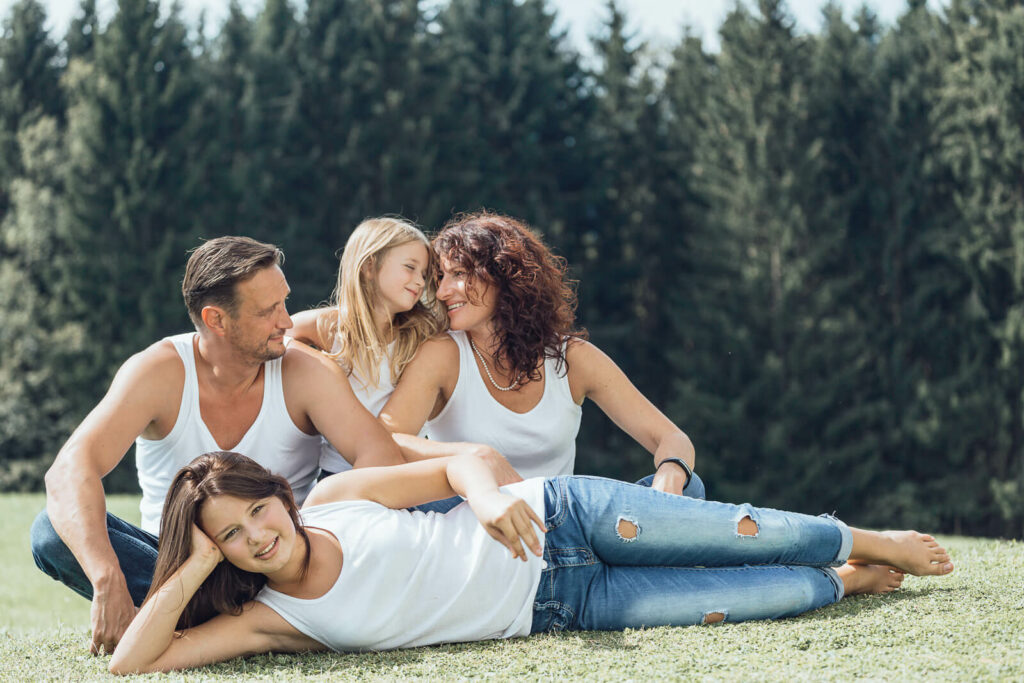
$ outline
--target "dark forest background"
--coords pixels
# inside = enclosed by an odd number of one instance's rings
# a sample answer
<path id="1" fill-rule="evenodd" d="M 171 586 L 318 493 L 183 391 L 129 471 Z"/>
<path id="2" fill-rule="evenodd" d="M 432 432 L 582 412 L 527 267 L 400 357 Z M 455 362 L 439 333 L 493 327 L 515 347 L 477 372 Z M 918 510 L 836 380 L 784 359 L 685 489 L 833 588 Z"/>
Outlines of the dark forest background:
<path id="1" fill-rule="evenodd" d="M 190 325 L 178 292 L 187 251 L 204 238 L 239 232 L 283 246 L 295 311 L 327 299 L 347 233 L 364 217 L 398 212 L 435 231 L 453 212 L 485 207 L 524 217 L 569 261 L 579 284 L 579 319 L 644 392 L 692 436 L 711 498 L 838 514 L 858 524 L 911 525 L 960 533 L 1024 537 L 1024 2 L 956 0 L 940 12 L 912 0 L 894 26 L 882 26 L 867 8 L 850 17 L 826 3 L 819 33 L 798 32 L 783 1 L 765 0 L 732 10 L 720 28 L 720 51 L 712 52 L 689 32 L 670 53 L 651 51 L 632 35 L 623 8 L 610 3 L 591 56 L 583 59 L 553 27 L 554 15 L 541 0 L 456 0 L 428 9 L 416 0 L 310 0 L 301 12 L 286 0 L 270 0 L 253 16 L 234 5 L 222 26 L 193 26 L 150 0 L 122 0 L 106 25 L 97 20 L 95 0 L 85 0 L 65 36 L 48 35 L 44 10 L 36 0 L 18 0 L 1 20 L 0 80 L 0 489 L 35 490 L 54 454 L 129 354 Z M 648 473 L 651 458 L 590 406 L 578 442 L 578 471 L 630 479 Z M 132 489 L 130 457 L 107 481 L 108 491 Z"/>

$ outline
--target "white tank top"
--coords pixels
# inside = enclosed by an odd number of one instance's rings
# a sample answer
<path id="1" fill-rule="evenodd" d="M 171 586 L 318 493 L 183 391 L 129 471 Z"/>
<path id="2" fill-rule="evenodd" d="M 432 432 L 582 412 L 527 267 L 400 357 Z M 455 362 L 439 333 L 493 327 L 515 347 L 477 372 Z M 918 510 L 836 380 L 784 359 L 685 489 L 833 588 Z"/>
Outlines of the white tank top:
<path id="1" fill-rule="evenodd" d="M 357 399 L 376 418 L 389 399 L 395 388 L 391 378 L 390 365 L 391 356 L 394 347 L 393 343 L 388 346 L 386 355 L 381 361 L 377 370 L 378 376 L 378 385 L 376 389 L 355 370 L 348 375 L 349 382 Z M 322 439 L 321 447 L 320 466 L 325 472 L 336 473 L 352 469 L 352 465 L 325 439 Z M 337 353 L 340 346 L 336 340 L 332 353 Z"/>
<path id="2" fill-rule="evenodd" d="M 459 377 L 451 396 L 441 412 L 425 426 L 429 438 L 439 441 L 466 441 L 490 445 L 503 455 L 523 478 L 565 475 L 573 473 L 575 454 L 575 440 L 580 425 L 582 410 L 572 398 L 565 366 L 559 374 L 556 359 L 547 358 L 544 363 L 544 389 L 542 397 L 536 406 L 526 413 L 517 413 L 501 405 L 489 392 L 477 367 L 467 334 L 463 331 L 448 331 L 459 348 Z"/>
<path id="3" fill-rule="evenodd" d="M 136 440 L 136 462 L 142 494 L 140 505 L 143 529 L 157 535 L 163 506 L 170 483 L 179 469 L 204 453 L 221 450 L 201 417 L 193 341 L 195 333 L 186 333 L 166 338 L 172 342 L 184 365 L 185 377 L 179 410 L 173 429 L 161 440 L 149 440 L 140 436 Z M 300 505 L 315 483 L 319 471 L 320 435 L 306 435 L 294 425 L 286 409 L 281 376 L 282 358 L 264 363 L 263 402 L 255 421 L 233 450 L 255 460 L 272 471 L 287 478 Z"/>
<path id="4" fill-rule="evenodd" d="M 265 587 L 256 597 L 304 634 L 336 651 L 378 650 L 529 635 L 532 623 L 533 607 L 544 561 L 528 552 L 528 561 L 513 559 L 506 548 L 487 534 L 465 502 L 446 514 L 390 509 L 369 501 L 346 501 L 315 506 L 301 511 L 303 525 L 324 528 L 337 538 L 343 551 L 343 566 L 336 583 L 322 596 L 313 600 L 295 598 Z M 505 492 L 522 497 L 544 519 L 543 479 L 532 479 L 502 488 Z M 542 543 L 544 534 L 535 528 Z"/>

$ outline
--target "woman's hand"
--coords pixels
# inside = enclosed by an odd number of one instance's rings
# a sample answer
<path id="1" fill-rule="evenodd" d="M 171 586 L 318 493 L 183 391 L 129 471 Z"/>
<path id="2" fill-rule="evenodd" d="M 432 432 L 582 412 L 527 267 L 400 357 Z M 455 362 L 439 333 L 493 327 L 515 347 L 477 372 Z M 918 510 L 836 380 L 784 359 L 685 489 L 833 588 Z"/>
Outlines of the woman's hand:
<path id="1" fill-rule="evenodd" d="M 205 566 L 214 567 L 224 559 L 224 556 L 219 548 L 208 535 L 200 529 L 197 525 L 193 523 L 193 530 L 191 544 L 191 555 L 207 564 Z"/>
<path id="2" fill-rule="evenodd" d="M 493 475 L 498 486 L 503 486 L 524 480 L 502 454 L 492 447 L 484 444 L 466 443 L 462 445 L 463 452 L 477 457 L 485 462 Z"/>
<path id="3" fill-rule="evenodd" d="M 470 506 L 487 533 L 509 549 L 513 557 L 526 561 L 527 557 L 523 543 L 538 557 L 542 556 L 542 547 L 532 525 L 536 524 L 543 532 L 547 531 L 543 522 L 536 513 L 523 499 L 497 491 L 489 491 L 467 498 Z"/>

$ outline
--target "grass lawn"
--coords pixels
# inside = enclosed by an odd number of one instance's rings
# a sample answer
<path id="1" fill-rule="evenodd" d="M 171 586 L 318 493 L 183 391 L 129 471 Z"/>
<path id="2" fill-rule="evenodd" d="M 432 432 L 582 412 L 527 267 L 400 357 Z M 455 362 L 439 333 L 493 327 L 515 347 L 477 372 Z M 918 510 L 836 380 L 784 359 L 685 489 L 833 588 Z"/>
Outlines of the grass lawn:
<path id="1" fill-rule="evenodd" d="M 442 646 L 396 652 L 355 655 L 266 655 L 225 663 L 177 677 L 173 680 L 213 680 L 233 678 L 272 680 L 329 680 L 487 677 L 545 679 L 569 677 L 605 680 L 684 678 L 744 680 L 1024 680 L 1024 543 L 942 536 L 958 567 L 952 576 L 936 579 L 908 578 L 902 590 L 893 595 L 856 597 L 791 620 L 683 628 L 663 628 L 612 633 L 586 632 L 539 636 L 508 641 Z M 0 495 L 0 533 L 15 540 L 14 553 L 0 555 L 0 680 L 77 680 L 106 678 L 105 659 L 88 655 L 88 603 L 37 571 L 28 550 L 28 526 L 43 504 L 42 495 Z M 109 505 L 115 514 L 137 520 L 136 499 L 118 496 Z"/>

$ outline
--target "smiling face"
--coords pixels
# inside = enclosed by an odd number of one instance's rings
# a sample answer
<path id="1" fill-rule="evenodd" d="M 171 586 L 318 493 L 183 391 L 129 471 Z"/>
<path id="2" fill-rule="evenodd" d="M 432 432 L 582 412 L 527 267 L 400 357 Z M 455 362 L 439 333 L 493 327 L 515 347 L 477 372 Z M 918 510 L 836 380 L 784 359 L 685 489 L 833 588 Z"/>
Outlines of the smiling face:
<path id="1" fill-rule="evenodd" d="M 233 315 L 227 313 L 224 317 L 225 336 L 234 349 L 248 361 L 255 363 L 261 363 L 280 357 L 285 353 L 284 336 L 286 330 L 292 327 L 292 321 L 286 310 L 286 300 L 290 290 L 281 268 L 274 266 L 258 271 L 254 276 L 236 285 L 237 309 Z"/>
<path id="2" fill-rule="evenodd" d="M 243 570 L 270 575 L 280 571 L 286 567 L 293 558 L 297 535 L 294 524 L 283 502 L 275 496 L 256 500 L 249 500 L 227 495 L 211 496 L 203 505 L 199 517 L 200 527 L 216 544 L 228 562 Z"/>
<path id="3" fill-rule="evenodd" d="M 492 333 L 491 324 L 495 312 L 497 297 L 497 287 L 471 278 L 469 273 L 460 265 L 442 256 L 441 260 L 441 278 L 438 288 L 437 297 L 447 308 L 450 326 L 454 330 L 464 330 L 488 335 Z"/>
<path id="4" fill-rule="evenodd" d="M 376 273 L 376 287 L 379 305 L 385 308 L 390 319 L 399 313 L 411 310 L 419 300 L 425 287 L 429 260 L 427 248 L 422 242 L 414 241 L 391 248 L 383 255 Z"/>

